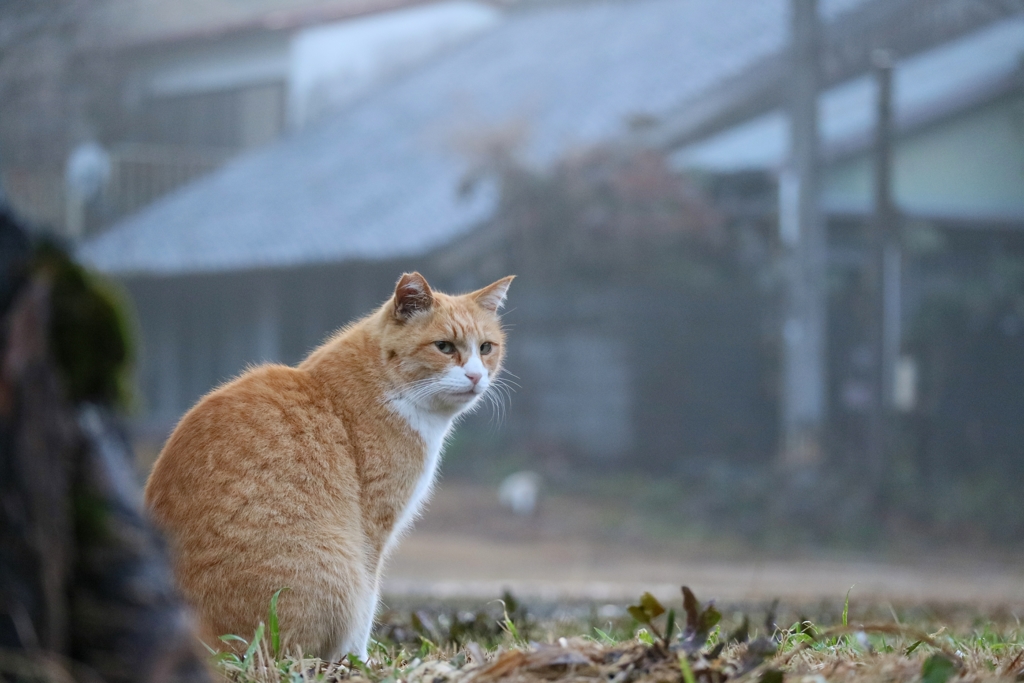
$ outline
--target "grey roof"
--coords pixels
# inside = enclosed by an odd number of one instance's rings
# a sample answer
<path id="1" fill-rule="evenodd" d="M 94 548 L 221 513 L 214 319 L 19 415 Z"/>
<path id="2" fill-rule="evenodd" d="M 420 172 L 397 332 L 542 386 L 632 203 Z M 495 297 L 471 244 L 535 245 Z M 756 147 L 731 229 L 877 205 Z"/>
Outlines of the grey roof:
<path id="1" fill-rule="evenodd" d="M 521 127 L 527 134 L 522 156 L 531 163 L 545 164 L 565 152 L 622 134 L 631 115 L 657 115 L 783 47 L 788 31 L 788 0 L 624 0 L 551 6 L 511 13 L 494 29 L 372 95 L 327 122 L 251 154 L 169 196 L 82 246 L 83 260 L 108 272 L 168 274 L 414 256 L 453 240 L 490 216 L 496 205 L 496 189 L 485 186 L 465 200 L 456 191 L 472 162 L 460 148 L 487 131 Z M 826 0 L 822 6 L 826 19 L 866 0 Z"/>
<path id="2" fill-rule="evenodd" d="M 1021 56 L 1024 52 L 1024 15 L 997 22 L 931 50 L 894 62 L 893 102 L 897 126 L 905 131 L 940 120 L 1020 86 L 1019 72 Z M 682 168 L 730 172 L 753 169 L 778 169 L 784 164 L 788 150 L 788 119 L 784 111 L 775 110 L 682 149 L 673 155 L 673 163 Z M 870 73 L 822 92 L 819 97 L 820 135 L 827 154 L 835 158 L 861 151 L 872 143 L 875 124 L 876 86 Z"/>

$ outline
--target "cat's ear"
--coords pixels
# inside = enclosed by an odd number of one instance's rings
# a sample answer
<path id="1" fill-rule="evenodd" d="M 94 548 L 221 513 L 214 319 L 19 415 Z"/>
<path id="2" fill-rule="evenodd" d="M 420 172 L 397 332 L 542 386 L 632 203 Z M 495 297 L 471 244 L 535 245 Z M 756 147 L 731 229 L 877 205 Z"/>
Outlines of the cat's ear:
<path id="1" fill-rule="evenodd" d="M 515 275 L 503 278 L 488 286 L 474 292 L 468 295 L 473 299 L 481 306 L 487 310 L 495 313 L 504 305 L 508 289 Z"/>
<path id="2" fill-rule="evenodd" d="M 433 304 L 433 294 L 424 277 L 417 272 L 403 274 L 397 283 L 394 295 L 394 313 L 396 318 L 402 321 L 407 321 L 415 315 L 430 309 Z"/>

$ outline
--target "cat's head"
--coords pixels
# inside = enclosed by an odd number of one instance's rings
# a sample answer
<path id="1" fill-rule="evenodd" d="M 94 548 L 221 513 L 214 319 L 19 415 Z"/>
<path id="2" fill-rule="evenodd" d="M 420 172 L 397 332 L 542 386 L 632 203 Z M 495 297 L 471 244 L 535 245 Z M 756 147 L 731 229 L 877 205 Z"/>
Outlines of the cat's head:
<path id="1" fill-rule="evenodd" d="M 386 371 L 397 396 L 431 412 L 454 415 L 471 407 L 495 382 L 500 371 L 505 351 L 505 337 L 498 314 L 514 276 L 509 276 L 477 291 L 455 297 L 433 291 L 420 273 L 406 273 L 399 279 L 393 297 L 385 306 L 385 323 L 380 344 Z"/>

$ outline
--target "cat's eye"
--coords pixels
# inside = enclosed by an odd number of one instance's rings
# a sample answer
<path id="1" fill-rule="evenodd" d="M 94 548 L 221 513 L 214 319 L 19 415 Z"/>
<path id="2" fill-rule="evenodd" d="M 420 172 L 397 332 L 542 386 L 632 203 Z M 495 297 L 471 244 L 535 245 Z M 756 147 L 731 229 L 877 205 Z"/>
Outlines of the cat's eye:
<path id="1" fill-rule="evenodd" d="M 480 351 L 481 355 L 487 355 L 491 353 L 492 349 L 492 342 L 483 342 L 480 347 Z"/>
<path id="2" fill-rule="evenodd" d="M 447 341 L 435 341 L 434 344 L 441 352 L 449 355 L 455 353 L 456 349 L 455 345 L 451 342 Z"/>

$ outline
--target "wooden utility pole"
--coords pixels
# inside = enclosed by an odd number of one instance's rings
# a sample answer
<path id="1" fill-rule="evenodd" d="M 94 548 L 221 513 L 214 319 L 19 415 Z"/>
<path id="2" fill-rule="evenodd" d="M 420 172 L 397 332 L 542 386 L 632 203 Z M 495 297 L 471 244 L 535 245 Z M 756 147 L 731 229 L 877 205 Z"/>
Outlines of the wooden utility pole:
<path id="1" fill-rule="evenodd" d="M 879 49 L 873 56 L 873 69 L 877 86 L 876 130 L 873 156 L 874 174 L 874 212 L 871 228 L 868 282 L 872 305 L 869 329 L 872 352 L 872 399 L 867 432 L 867 466 L 872 494 L 878 497 L 888 461 L 889 431 L 893 402 L 895 369 L 900 350 L 901 282 L 901 254 L 896 211 L 892 195 L 892 130 L 893 126 L 892 81 L 893 69 L 891 55 Z"/>
<path id="2" fill-rule="evenodd" d="M 822 460 L 822 444 L 826 414 L 826 293 L 825 289 L 826 235 L 818 201 L 818 163 L 819 159 L 817 97 L 818 93 L 820 28 L 816 0 L 791 0 L 792 23 L 789 107 L 791 146 L 790 159 L 780 178 L 780 236 L 784 251 L 787 287 L 783 334 L 782 431 L 781 464 L 786 467 L 812 468 Z"/>

